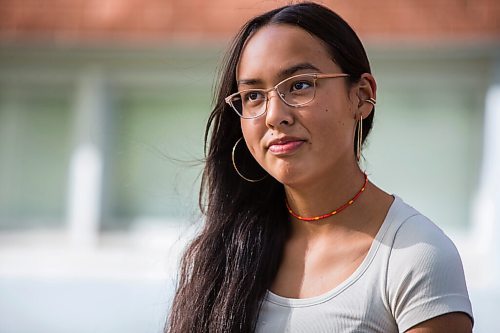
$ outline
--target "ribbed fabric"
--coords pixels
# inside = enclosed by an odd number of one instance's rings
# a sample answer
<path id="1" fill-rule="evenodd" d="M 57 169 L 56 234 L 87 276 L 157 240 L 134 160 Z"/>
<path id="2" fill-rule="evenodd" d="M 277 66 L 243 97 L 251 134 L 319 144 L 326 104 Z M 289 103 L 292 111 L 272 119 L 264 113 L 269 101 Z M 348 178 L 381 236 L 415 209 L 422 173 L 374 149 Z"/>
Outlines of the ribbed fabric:
<path id="1" fill-rule="evenodd" d="M 453 312 L 466 312 L 472 319 L 472 310 L 466 287 L 462 264 L 458 252 L 450 239 L 433 223 L 395 195 L 395 199 L 364 260 L 351 276 L 335 288 L 320 296 L 302 299 L 293 299 L 280 296 L 268 291 L 263 302 L 256 329 L 257 333 L 291 332 L 295 333 L 330 332 L 382 333 L 403 332 L 417 324 L 442 314 Z"/>

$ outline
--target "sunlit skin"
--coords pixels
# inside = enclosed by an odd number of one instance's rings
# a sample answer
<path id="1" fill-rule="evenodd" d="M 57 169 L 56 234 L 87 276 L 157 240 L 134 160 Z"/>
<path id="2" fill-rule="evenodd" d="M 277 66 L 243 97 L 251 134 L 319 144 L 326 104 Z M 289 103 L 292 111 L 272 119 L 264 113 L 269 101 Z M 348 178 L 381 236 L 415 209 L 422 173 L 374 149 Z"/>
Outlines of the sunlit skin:
<path id="1" fill-rule="evenodd" d="M 310 104 L 296 108 L 288 106 L 277 96 L 275 92 L 271 92 L 267 107 L 267 112 L 257 119 L 241 119 L 243 135 L 249 149 L 260 165 L 271 175 L 285 185 L 288 200 L 293 210 L 303 216 L 314 216 L 326 213 L 343 204 L 359 190 L 363 183 L 363 175 L 354 157 L 354 132 L 357 119 L 361 116 L 365 119 L 374 107 L 364 101 L 370 97 L 375 98 L 376 83 L 371 74 L 364 74 L 359 82 L 351 85 L 347 78 L 322 79 L 317 81 L 317 89 L 315 98 Z M 236 75 L 239 90 L 255 88 L 268 89 L 289 76 L 305 73 L 342 73 L 341 68 L 334 62 L 321 41 L 299 28 L 285 25 L 271 25 L 260 29 L 249 39 L 242 53 Z M 348 216 L 354 205 L 333 220 L 333 224 L 326 220 L 315 224 L 295 223 L 294 227 L 315 233 L 325 232 L 333 226 L 339 226 Z M 295 144 L 285 153 L 276 153 L 268 143 L 283 137 L 294 138 Z M 369 184 L 367 190 L 359 199 L 360 203 L 375 194 L 384 196 L 388 206 L 393 198 Z"/>
<path id="2" fill-rule="evenodd" d="M 319 80 L 315 99 L 308 105 L 296 108 L 285 105 L 273 91 L 271 95 L 266 114 L 254 120 L 242 120 L 241 124 L 246 142 L 257 160 L 271 175 L 290 188 L 303 191 L 312 186 L 332 180 L 337 182 L 340 177 L 331 172 L 337 170 L 357 172 L 358 179 L 363 180 L 356 163 L 353 151 L 353 145 L 357 106 L 360 101 L 353 88 L 349 97 L 347 90 L 348 81 L 345 77 Z M 270 26 L 259 30 L 247 43 L 239 63 L 237 78 L 240 90 L 254 88 L 269 88 L 284 79 L 295 74 L 310 73 L 342 73 L 341 69 L 333 62 L 325 49 L 318 40 L 297 28 L 280 26 Z M 298 147 L 285 154 L 278 154 L 267 148 L 270 141 L 285 136 L 297 137 Z M 282 38 L 281 34 L 288 30 L 292 38 Z M 365 104 L 365 118 L 372 107 Z"/>
<path id="3" fill-rule="evenodd" d="M 364 73 L 358 82 L 351 84 L 347 78 L 322 79 L 317 81 L 316 96 L 310 104 L 296 108 L 288 106 L 272 91 L 267 106 L 267 112 L 258 118 L 241 120 L 243 135 L 248 148 L 258 163 L 273 177 L 283 184 L 291 207 L 299 215 L 310 217 L 325 214 L 337 208 L 353 196 L 363 184 L 363 173 L 359 167 L 354 154 L 354 129 L 360 116 L 367 118 L 374 106 L 364 101 L 371 97 L 376 99 L 376 84 L 372 74 Z M 394 198 L 369 182 L 365 191 L 354 204 L 340 214 L 314 223 L 306 223 L 291 217 L 292 235 L 285 245 L 284 256 L 271 290 L 280 295 L 293 298 L 306 298 L 320 295 L 332 289 L 350 276 L 362 262 Z M 246 43 L 239 61 L 236 76 L 239 90 L 252 89 L 268 89 L 290 76 L 305 73 L 319 73 L 330 74 L 342 72 L 320 40 L 297 27 L 286 25 L 268 25 L 255 32 Z M 409 330 L 409 332 L 440 332 L 444 319 L 452 332 L 470 332 L 467 325 L 471 322 L 465 314 L 453 313 L 429 320 Z M 270 145 L 271 141 L 287 137 L 287 144 Z"/>

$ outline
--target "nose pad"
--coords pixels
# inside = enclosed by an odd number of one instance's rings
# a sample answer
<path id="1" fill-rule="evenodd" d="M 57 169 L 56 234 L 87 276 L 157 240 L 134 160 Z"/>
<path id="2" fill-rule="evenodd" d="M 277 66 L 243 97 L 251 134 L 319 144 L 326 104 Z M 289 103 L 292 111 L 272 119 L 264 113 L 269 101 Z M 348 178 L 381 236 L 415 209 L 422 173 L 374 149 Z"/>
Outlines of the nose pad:
<path id="1" fill-rule="evenodd" d="M 276 96 L 285 104 L 288 105 L 285 100 L 285 93 L 284 93 L 280 91 L 276 88 L 273 90 L 276 92 Z"/>
<path id="2" fill-rule="evenodd" d="M 293 124 L 293 112 L 289 109 L 290 107 L 284 100 L 284 94 L 276 90 L 276 97 L 268 93 L 267 110 L 266 119 L 266 123 L 270 128 L 274 128 L 282 124 Z"/>

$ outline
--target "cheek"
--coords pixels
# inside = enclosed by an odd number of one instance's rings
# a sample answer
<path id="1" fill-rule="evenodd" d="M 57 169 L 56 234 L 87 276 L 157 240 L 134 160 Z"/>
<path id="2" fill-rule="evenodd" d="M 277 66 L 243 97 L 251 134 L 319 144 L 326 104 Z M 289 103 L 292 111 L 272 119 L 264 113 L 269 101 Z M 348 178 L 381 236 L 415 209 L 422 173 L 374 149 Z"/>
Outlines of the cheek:
<path id="1" fill-rule="evenodd" d="M 254 157 L 258 158 L 259 153 L 260 149 L 259 150 L 261 140 L 265 132 L 261 130 L 261 127 L 258 121 L 260 119 L 246 120 L 241 120 L 241 125 L 243 136 L 249 150 Z"/>
<path id="2" fill-rule="evenodd" d="M 337 147 L 345 145 L 350 142 L 353 130 L 354 123 L 348 117 L 348 110 L 338 109 L 331 107 L 327 108 L 323 108 L 322 116 L 309 119 L 307 119 L 307 127 L 313 141 L 315 149 L 322 151 L 332 149 L 332 147 Z M 339 114 L 344 111 L 344 114 Z"/>

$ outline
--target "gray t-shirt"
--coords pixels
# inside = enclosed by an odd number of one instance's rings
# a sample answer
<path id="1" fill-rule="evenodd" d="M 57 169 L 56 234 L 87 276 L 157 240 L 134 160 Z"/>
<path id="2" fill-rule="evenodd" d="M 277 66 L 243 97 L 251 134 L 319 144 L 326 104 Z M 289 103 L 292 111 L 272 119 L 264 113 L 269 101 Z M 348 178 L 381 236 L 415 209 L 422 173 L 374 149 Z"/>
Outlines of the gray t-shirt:
<path id="1" fill-rule="evenodd" d="M 257 333 L 298 332 L 332 332 L 381 333 L 404 332 L 415 325 L 437 316 L 452 312 L 464 312 L 472 318 L 471 304 L 468 296 L 461 259 L 456 248 L 450 239 L 431 221 L 397 197 L 394 201 L 364 260 L 352 275 L 339 285 L 326 293 L 316 297 L 297 299 L 285 298 L 268 291 L 261 307 L 256 329 Z"/>

